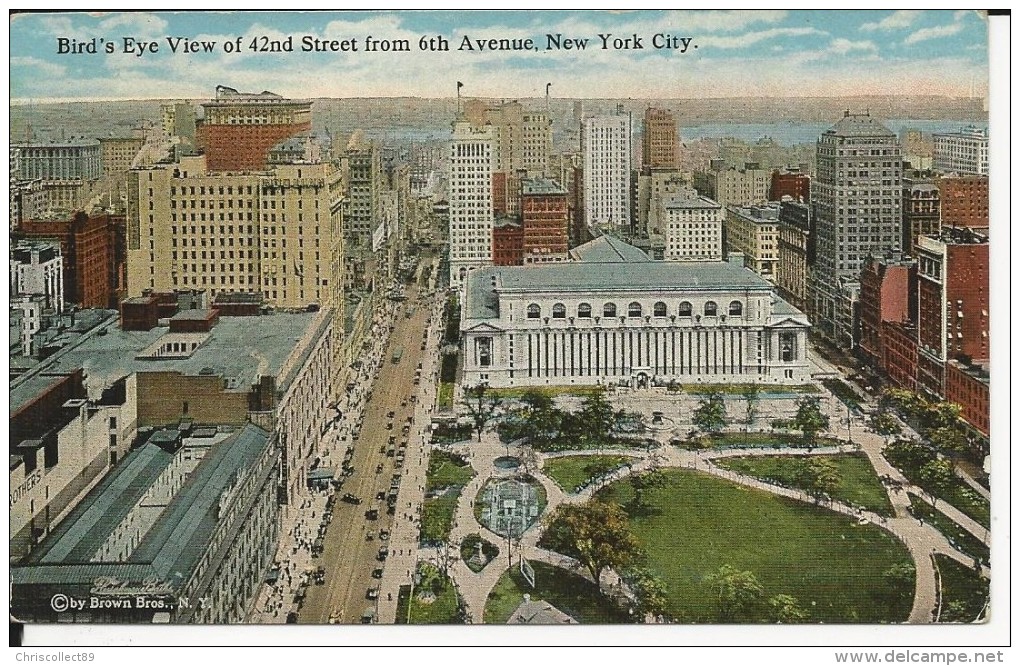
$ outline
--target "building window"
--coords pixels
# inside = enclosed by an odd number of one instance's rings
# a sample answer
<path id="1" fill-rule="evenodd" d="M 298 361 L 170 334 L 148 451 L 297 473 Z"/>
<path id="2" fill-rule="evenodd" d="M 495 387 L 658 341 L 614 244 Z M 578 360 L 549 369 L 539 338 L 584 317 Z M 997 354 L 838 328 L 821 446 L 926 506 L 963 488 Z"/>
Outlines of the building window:
<path id="1" fill-rule="evenodd" d="M 527 319 L 536 319 L 540 318 L 541 314 L 541 307 L 537 304 L 533 303 L 528 306 L 527 311 Z"/>
<path id="2" fill-rule="evenodd" d="M 679 316 L 684 317 L 688 317 L 692 316 L 692 310 L 693 312 L 692 303 L 685 301 L 680 303 L 678 312 Z"/>
<path id="3" fill-rule="evenodd" d="M 653 315 L 656 317 L 663 317 L 667 316 L 667 307 L 665 303 L 660 301 L 655 303 L 653 307 Z"/>
<path id="4" fill-rule="evenodd" d="M 796 346 L 796 334 L 791 332 L 785 332 L 780 334 L 780 357 L 782 362 L 792 362 L 797 359 Z"/>
<path id="5" fill-rule="evenodd" d="M 713 301 L 707 301 L 704 306 L 704 316 L 717 316 L 717 304 Z"/>
<path id="6" fill-rule="evenodd" d="M 592 308 L 590 304 L 586 303 L 582 303 L 578 306 L 577 317 L 580 318 L 591 318 L 592 314 Z"/>
<path id="7" fill-rule="evenodd" d="M 642 308 L 639 302 L 631 302 L 628 306 L 628 317 L 640 317 L 642 314 Z"/>
<path id="8" fill-rule="evenodd" d="M 565 306 L 561 303 L 555 303 L 552 309 L 552 317 L 561 319 L 566 317 L 566 310 Z"/>
<path id="9" fill-rule="evenodd" d="M 603 317 L 616 317 L 616 304 L 609 302 L 611 303 L 605 303 L 603 309 Z"/>
<path id="10" fill-rule="evenodd" d="M 728 314 L 732 316 L 742 316 L 742 303 L 736 300 L 729 303 Z"/>

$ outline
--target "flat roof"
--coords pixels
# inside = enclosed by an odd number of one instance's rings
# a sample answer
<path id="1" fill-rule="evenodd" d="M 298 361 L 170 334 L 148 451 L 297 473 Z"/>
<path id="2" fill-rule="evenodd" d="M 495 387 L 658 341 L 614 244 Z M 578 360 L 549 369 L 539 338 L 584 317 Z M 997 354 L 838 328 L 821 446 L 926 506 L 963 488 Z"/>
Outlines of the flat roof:
<path id="1" fill-rule="evenodd" d="M 638 248 L 612 236 L 602 235 L 571 250 L 569 254 L 573 259 L 583 262 L 647 262 L 652 260 L 645 252 Z"/>
<path id="2" fill-rule="evenodd" d="M 693 197 L 680 195 L 667 199 L 664 203 L 664 207 L 668 209 L 684 208 L 683 209 L 695 208 L 718 209 L 722 207 L 719 203 L 706 197 L 701 196 Z"/>

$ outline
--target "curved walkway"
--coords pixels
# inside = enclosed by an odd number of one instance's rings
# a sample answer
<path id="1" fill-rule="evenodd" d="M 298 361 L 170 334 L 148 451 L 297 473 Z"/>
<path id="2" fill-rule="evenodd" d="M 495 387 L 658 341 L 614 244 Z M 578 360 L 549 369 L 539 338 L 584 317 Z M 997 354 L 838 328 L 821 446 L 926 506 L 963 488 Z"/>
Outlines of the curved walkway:
<path id="1" fill-rule="evenodd" d="M 852 444 L 814 448 L 809 452 L 803 449 L 762 447 L 688 451 L 666 444 L 671 436 L 669 432 L 653 433 L 661 445 L 654 449 L 608 449 L 598 452 L 604 454 L 620 453 L 637 459 L 631 466 L 621 468 L 598 483 L 590 484 L 578 493 L 567 493 L 541 471 L 532 471 L 534 477 L 544 487 L 547 497 L 546 516 L 562 504 L 573 504 L 587 502 L 601 486 L 654 467 L 686 468 L 714 475 L 732 482 L 811 504 L 817 501 L 803 491 L 768 483 L 756 478 L 721 468 L 714 463 L 717 459 L 735 456 L 818 455 L 860 452 L 867 456 L 877 475 L 893 480 L 885 488 L 896 515 L 888 517 L 837 501 L 827 501 L 822 506 L 866 524 L 870 523 L 893 534 L 906 546 L 915 566 L 915 589 L 913 605 L 908 619 L 910 623 L 933 623 L 937 600 L 937 581 L 933 563 L 934 554 L 943 554 L 969 567 L 975 561 L 956 550 L 938 530 L 913 518 L 908 511 L 911 493 L 924 498 L 922 491 L 911 483 L 880 454 L 885 440 L 859 424 L 851 423 Z M 447 548 L 407 548 L 408 556 L 402 558 L 400 568 L 410 573 L 418 561 L 430 561 L 447 570 L 458 589 L 465 606 L 468 622 L 482 623 L 488 596 L 509 565 L 510 559 L 515 563 L 522 557 L 567 569 L 592 581 L 586 569 L 575 559 L 537 547 L 541 532 L 538 525 L 526 531 L 519 543 L 514 543 L 511 558 L 507 555 L 507 540 L 479 523 L 474 517 L 474 501 L 489 478 L 510 475 L 514 472 L 495 467 L 493 460 L 509 452 L 494 432 L 485 432 L 481 441 L 465 442 L 451 448 L 467 457 L 476 474 L 462 490 L 455 512 Z M 459 544 L 470 534 L 478 534 L 499 547 L 500 552 L 480 573 L 473 572 L 460 556 Z M 977 538 L 988 543 L 988 530 L 945 502 L 938 508 Z M 616 573 L 608 569 L 600 582 L 604 590 L 627 590 Z M 381 622 L 392 622 L 396 616 L 395 592 L 392 603 L 380 604 Z M 539 460 L 570 455 L 598 455 L 593 451 L 577 450 L 538 455 Z M 416 524 L 411 522 L 401 524 L 402 543 L 409 543 L 412 531 L 416 540 Z M 836 429 L 841 428 L 837 408 L 833 406 L 829 414 Z M 989 576 L 988 567 L 982 567 L 982 575 Z"/>

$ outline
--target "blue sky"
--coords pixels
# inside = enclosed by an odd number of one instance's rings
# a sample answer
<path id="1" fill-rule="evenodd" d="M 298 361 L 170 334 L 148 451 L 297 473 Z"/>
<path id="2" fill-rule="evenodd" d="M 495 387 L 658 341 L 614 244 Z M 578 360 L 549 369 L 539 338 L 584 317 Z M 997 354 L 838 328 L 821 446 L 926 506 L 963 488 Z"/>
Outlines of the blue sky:
<path id="1" fill-rule="evenodd" d="M 10 83 L 12 100 L 207 98 L 218 83 L 244 90 L 271 90 L 290 97 L 452 96 L 462 80 L 464 96 L 507 97 L 542 96 L 549 82 L 554 95 L 564 97 L 663 97 L 816 96 L 866 94 L 986 94 L 988 79 L 987 21 L 973 10 L 828 11 L 564 11 L 281 12 L 79 13 L 21 15 L 10 22 Z M 532 38 L 539 50 L 522 52 L 469 52 L 456 50 L 465 36 L 475 39 Z M 305 37 L 356 40 L 357 53 L 300 53 L 301 38 Z M 101 38 L 114 45 L 115 53 L 58 54 L 58 40 L 61 36 L 87 42 Z M 410 40 L 411 53 L 368 53 L 363 49 L 367 36 Z M 640 37 L 644 50 L 602 50 L 598 33 Z M 215 43 L 212 53 L 171 53 L 167 37 L 182 37 Z M 257 35 L 272 40 L 293 39 L 294 53 L 256 53 L 247 48 Z M 584 51 L 545 50 L 547 32 L 590 41 Z M 651 46 L 656 33 L 692 38 L 696 46 L 685 53 Z M 418 40 L 425 35 L 440 35 L 451 41 L 449 53 L 419 52 Z M 123 37 L 157 42 L 160 51 L 139 56 L 123 52 Z M 224 45 L 241 38 L 242 52 L 226 53 Z"/>

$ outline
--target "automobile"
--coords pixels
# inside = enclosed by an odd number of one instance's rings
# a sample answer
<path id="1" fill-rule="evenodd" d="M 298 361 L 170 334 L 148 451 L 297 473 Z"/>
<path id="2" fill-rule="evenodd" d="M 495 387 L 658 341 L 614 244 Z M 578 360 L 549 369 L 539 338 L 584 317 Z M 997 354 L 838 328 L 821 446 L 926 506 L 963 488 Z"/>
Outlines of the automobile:
<path id="1" fill-rule="evenodd" d="M 378 474 L 382 473 L 383 469 L 383 465 L 381 462 L 379 465 L 378 463 L 376 470 L 376 474 Z"/>
<path id="2" fill-rule="evenodd" d="M 381 568 L 377 568 L 372 571 L 371 577 L 378 579 L 381 579 L 383 575 L 383 569 Z"/>
<path id="3" fill-rule="evenodd" d="M 409 425 L 404 425 L 402 429 L 402 433 L 406 435 L 407 434 L 409 433 L 410 427 Z"/>
<path id="4" fill-rule="evenodd" d="M 398 459 L 395 464 L 395 468 L 398 469 L 402 469 L 402 468 L 404 464 L 403 460 Z"/>
<path id="5" fill-rule="evenodd" d="M 390 531 L 386 529 L 384 529 L 379 532 L 379 539 L 383 541 L 387 541 L 389 539 L 390 535 Z"/>
<path id="6" fill-rule="evenodd" d="M 387 457 L 393 457 L 395 454 L 395 448 L 391 447 L 387 449 L 386 454 Z"/>
<path id="7" fill-rule="evenodd" d="M 350 493 L 346 493 L 342 496 L 341 500 L 347 503 L 356 505 L 361 504 L 362 500 L 358 497 Z"/>
<path id="8" fill-rule="evenodd" d="M 378 588 L 368 588 L 366 592 L 366 599 L 370 600 L 374 600 L 378 598 L 379 594 Z"/>
<path id="9" fill-rule="evenodd" d="M 378 509 L 374 508 L 366 511 L 365 514 L 366 519 L 371 520 L 377 520 L 379 514 Z"/>
<path id="10" fill-rule="evenodd" d="M 370 541 L 374 540 L 375 536 L 375 532 L 370 530 L 370 531 L 366 532 L 366 541 Z"/>
<path id="11" fill-rule="evenodd" d="M 391 410 L 387 413 L 387 417 L 391 419 L 394 418 L 395 414 L 395 411 Z"/>
<path id="12" fill-rule="evenodd" d="M 286 624 L 296 624 L 298 621 L 298 616 L 297 612 L 289 611 L 286 617 Z"/>
<path id="13" fill-rule="evenodd" d="M 383 546 L 379 548 L 376 559 L 379 561 L 384 561 L 387 559 L 389 551 L 387 546 Z"/>
<path id="14" fill-rule="evenodd" d="M 394 435 L 390 435 L 388 441 L 389 444 L 392 445 L 394 444 L 396 440 L 396 436 Z"/>
<path id="15" fill-rule="evenodd" d="M 393 424 L 392 422 L 388 422 L 386 425 L 386 429 L 388 430 L 392 430 L 393 428 Z"/>
<path id="16" fill-rule="evenodd" d="M 385 445 L 381 445 L 379 448 L 379 453 L 381 454 L 385 453 L 386 447 Z"/>
<path id="17" fill-rule="evenodd" d="M 407 399 L 406 398 L 402 400 L 401 405 L 402 407 L 406 407 L 408 403 Z"/>
<path id="18" fill-rule="evenodd" d="M 371 624 L 375 622 L 375 612 L 371 609 L 366 609 L 363 613 L 361 617 L 361 624 Z"/>
<path id="19" fill-rule="evenodd" d="M 385 490 L 383 490 L 376 493 L 376 499 L 379 500 L 384 500 L 386 496 L 386 494 Z"/>

